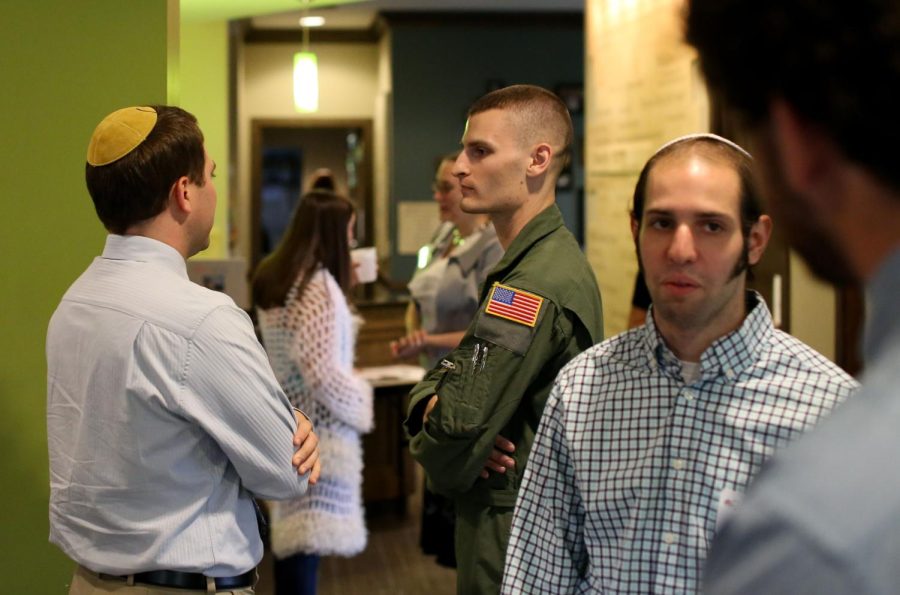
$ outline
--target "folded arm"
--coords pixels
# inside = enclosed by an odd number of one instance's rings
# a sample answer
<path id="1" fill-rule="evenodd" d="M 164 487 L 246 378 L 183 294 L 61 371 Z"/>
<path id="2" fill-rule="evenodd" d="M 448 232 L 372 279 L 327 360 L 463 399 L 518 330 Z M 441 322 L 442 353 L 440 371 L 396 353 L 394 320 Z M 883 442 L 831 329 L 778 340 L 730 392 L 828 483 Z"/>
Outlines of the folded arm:
<path id="1" fill-rule="evenodd" d="M 293 464 L 296 453 L 295 438 L 299 425 L 291 407 L 274 376 L 265 353 L 253 334 L 252 325 L 246 314 L 235 307 L 220 307 L 210 314 L 191 339 L 184 384 L 178 401 L 183 414 L 192 419 L 213 438 L 235 468 L 244 486 L 258 496 L 273 499 L 294 497 L 305 492 L 308 475 L 299 475 Z M 303 460 L 315 452 L 314 443 L 309 443 L 300 455 Z"/>
<path id="2" fill-rule="evenodd" d="M 511 336 L 518 332 L 521 340 L 501 345 L 506 339 L 498 334 L 490 340 L 477 336 L 479 327 L 477 320 L 458 348 L 453 351 L 411 392 L 409 414 L 406 424 L 411 437 L 410 447 L 414 457 L 424 466 L 435 489 L 446 494 L 462 493 L 470 489 L 482 472 L 495 447 L 495 441 L 521 404 L 529 388 L 549 363 L 554 362 L 562 349 L 562 336 L 557 327 L 557 316 L 553 304 L 548 302 L 542 319 L 534 329 L 509 326 L 503 330 Z M 438 398 L 429 414 L 427 423 L 423 423 L 425 408 L 435 394 Z"/>

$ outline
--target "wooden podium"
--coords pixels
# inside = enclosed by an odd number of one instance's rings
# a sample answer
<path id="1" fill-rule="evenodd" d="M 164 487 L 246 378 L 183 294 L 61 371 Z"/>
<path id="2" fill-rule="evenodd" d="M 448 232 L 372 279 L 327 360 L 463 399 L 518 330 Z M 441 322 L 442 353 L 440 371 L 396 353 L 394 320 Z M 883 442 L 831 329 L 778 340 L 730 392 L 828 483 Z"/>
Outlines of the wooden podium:
<path id="1" fill-rule="evenodd" d="M 377 503 L 394 504 L 399 511 L 405 508 L 407 498 L 415 489 L 415 464 L 408 451 L 408 444 L 402 423 L 406 416 L 409 391 L 421 378 L 425 371 L 411 360 L 397 362 L 391 357 L 389 342 L 406 335 L 404 316 L 409 302 L 405 300 L 357 302 L 357 308 L 364 320 L 357 339 L 356 364 L 362 374 L 374 387 L 374 409 L 375 429 L 363 437 L 364 460 L 363 481 L 363 497 L 366 504 Z"/>

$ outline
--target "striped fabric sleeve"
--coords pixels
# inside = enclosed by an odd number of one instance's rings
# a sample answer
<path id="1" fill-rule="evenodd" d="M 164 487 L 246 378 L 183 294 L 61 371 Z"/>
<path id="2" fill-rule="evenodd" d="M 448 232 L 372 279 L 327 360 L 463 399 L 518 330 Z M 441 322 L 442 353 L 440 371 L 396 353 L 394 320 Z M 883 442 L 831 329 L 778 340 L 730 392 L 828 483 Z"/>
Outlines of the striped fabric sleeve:
<path id="1" fill-rule="evenodd" d="M 506 559 L 502 594 L 536 593 L 559 594 L 574 593 L 587 562 L 587 553 L 583 537 L 584 525 L 584 510 L 569 452 L 562 416 L 561 390 L 557 383 L 548 400 L 525 472 L 516 507 Z"/>

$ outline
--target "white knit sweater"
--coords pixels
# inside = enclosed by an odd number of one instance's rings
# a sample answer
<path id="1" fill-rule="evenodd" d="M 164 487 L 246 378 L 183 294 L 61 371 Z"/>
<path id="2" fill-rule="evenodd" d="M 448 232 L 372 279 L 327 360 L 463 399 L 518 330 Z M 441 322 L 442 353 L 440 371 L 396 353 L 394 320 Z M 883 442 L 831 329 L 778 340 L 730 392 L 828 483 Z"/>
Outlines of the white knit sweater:
<path id="1" fill-rule="evenodd" d="M 276 557 L 283 558 L 299 552 L 324 555 L 353 555 L 364 549 L 367 537 L 361 500 L 362 462 L 361 434 L 370 431 L 373 425 L 373 395 L 371 385 L 353 373 L 356 322 L 336 281 L 327 270 L 320 268 L 310 280 L 300 299 L 296 299 L 296 281 L 288 296 L 285 307 L 258 311 L 259 323 L 266 349 L 275 374 L 293 405 L 304 411 L 311 418 L 318 436 L 322 474 L 318 483 L 299 499 L 270 503 L 271 547 Z"/>

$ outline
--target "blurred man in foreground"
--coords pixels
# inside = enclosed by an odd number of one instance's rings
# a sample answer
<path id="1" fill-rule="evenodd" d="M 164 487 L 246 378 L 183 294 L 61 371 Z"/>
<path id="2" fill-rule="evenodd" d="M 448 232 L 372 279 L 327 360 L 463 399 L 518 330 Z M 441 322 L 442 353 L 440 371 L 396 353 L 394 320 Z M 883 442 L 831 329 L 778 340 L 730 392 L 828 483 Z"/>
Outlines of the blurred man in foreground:
<path id="1" fill-rule="evenodd" d="M 764 189 L 776 216 L 788 227 L 789 239 L 818 275 L 835 283 L 858 279 L 866 284 L 868 313 L 863 352 L 866 369 L 862 391 L 808 436 L 774 458 L 713 547 L 707 572 L 706 591 L 718 594 L 886 594 L 900 591 L 900 474 L 897 470 L 897 454 L 900 450 L 900 214 L 900 168 L 897 163 L 897 141 L 900 137 L 900 3 L 886 0 L 863 0 L 850 4 L 833 0 L 760 2 L 752 0 L 691 0 L 687 17 L 687 40 L 698 49 L 702 68 L 712 89 L 742 118 L 751 137 Z"/>

